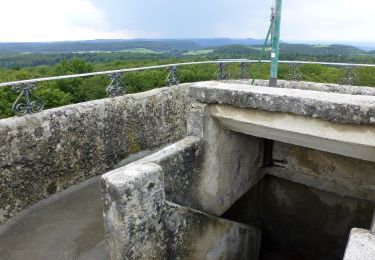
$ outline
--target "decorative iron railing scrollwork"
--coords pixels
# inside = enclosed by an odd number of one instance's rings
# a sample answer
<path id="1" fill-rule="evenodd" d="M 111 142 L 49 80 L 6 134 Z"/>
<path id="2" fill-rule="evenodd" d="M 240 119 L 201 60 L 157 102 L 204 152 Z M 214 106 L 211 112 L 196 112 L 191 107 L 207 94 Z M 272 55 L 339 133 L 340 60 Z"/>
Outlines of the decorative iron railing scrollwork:
<path id="1" fill-rule="evenodd" d="M 290 70 L 288 74 L 287 73 L 286 79 L 290 81 L 299 81 L 303 80 L 304 76 L 300 69 L 299 70 L 300 65 L 295 63 L 290 63 L 289 65 L 288 63 Z"/>
<path id="2" fill-rule="evenodd" d="M 41 98 L 39 98 L 36 94 L 32 93 L 37 89 L 37 87 L 36 83 L 21 83 L 19 84 L 13 85 L 12 90 L 14 92 L 19 94 L 12 106 L 12 111 L 17 115 L 22 115 L 31 114 L 43 110 L 44 104 Z"/>
<path id="3" fill-rule="evenodd" d="M 219 64 L 218 62 L 218 68 L 219 66 L 217 73 L 217 79 L 220 80 L 225 80 L 230 78 L 230 77 L 229 73 L 226 73 L 225 70 L 225 64 L 224 62 L 220 62 Z"/>
<path id="4" fill-rule="evenodd" d="M 127 88 L 121 78 L 123 77 L 124 73 L 122 72 L 116 72 L 108 74 L 108 76 L 111 81 L 111 83 L 107 86 L 106 91 L 108 96 L 110 97 L 114 97 L 123 95 L 127 93 Z"/>
<path id="5" fill-rule="evenodd" d="M 359 78 L 355 72 L 353 66 L 346 66 L 345 68 L 346 72 L 345 77 L 340 80 L 339 83 L 340 84 L 345 85 L 349 85 L 351 86 L 355 84 L 359 79 Z"/>
<path id="6" fill-rule="evenodd" d="M 214 65 L 218 66 L 215 76 L 219 80 L 223 80 L 230 79 L 230 75 L 227 71 L 226 64 L 238 64 L 237 67 L 238 78 L 245 79 L 253 73 L 251 65 L 258 63 L 269 63 L 269 60 L 261 60 L 263 61 L 240 59 L 225 59 L 227 60 L 204 61 L 188 62 L 184 63 L 157 65 L 137 68 L 131 68 L 109 71 L 102 71 L 71 75 L 55 76 L 51 77 L 34 79 L 17 81 L 0 83 L 0 87 L 11 86 L 13 91 L 19 94 L 12 107 L 15 114 L 22 115 L 34 113 L 42 110 L 44 106 L 43 102 L 34 92 L 37 88 L 37 83 L 42 82 L 78 78 L 84 78 L 92 76 L 104 75 L 108 76 L 111 81 L 106 90 L 108 96 L 113 97 L 123 95 L 127 93 L 127 87 L 124 83 L 122 78 L 124 73 L 160 69 L 167 69 L 168 75 L 165 81 L 168 86 L 177 85 L 180 83 L 179 69 L 183 66 L 200 65 Z M 297 81 L 305 79 L 298 67 L 306 64 L 326 66 L 338 68 L 343 68 L 346 70 L 345 77 L 339 80 L 339 84 L 350 85 L 358 84 L 359 78 L 354 70 L 360 67 L 375 68 L 375 64 L 362 64 L 340 63 L 300 61 L 280 61 L 279 64 L 288 64 L 291 68 L 290 72 L 286 76 L 287 80 Z"/>
<path id="7" fill-rule="evenodd" d="M 168 74 L 168 75 L 165 82 L 166 82 L 167 86 L 179 85 L 178 84 L 180 83 L 177 73 L 178 75 L 178 66 L 171 66 L 167 68 Z"/>
<path id="8" fill-rule="evenodd" d="M 244 80 L 247 78 L 246 75 L 246 71 L 249 66 L 251 66 L 251 64 L 248 66 L 245 62 L 241 62 L 239 66 L 240 67 L 239 78 L 239 79 Z"/>

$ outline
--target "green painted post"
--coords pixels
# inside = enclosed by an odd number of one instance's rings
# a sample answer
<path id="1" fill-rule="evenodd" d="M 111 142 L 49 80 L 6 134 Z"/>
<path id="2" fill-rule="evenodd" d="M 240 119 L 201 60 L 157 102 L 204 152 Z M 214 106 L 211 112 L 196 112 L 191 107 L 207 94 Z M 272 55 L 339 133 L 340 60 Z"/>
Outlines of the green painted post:
<path id="1" fill-rule="evenodd" d="M 276 0 L 275 12 L 275 16 L 273 21 L 272 36 L 272 43 L 271 62 L 269 86 L 271 87 L 275 87 L 277 86 L 278 66 L 279 56 L 279 52 L 280 32 L 281 18 L 282 0 Z"/>

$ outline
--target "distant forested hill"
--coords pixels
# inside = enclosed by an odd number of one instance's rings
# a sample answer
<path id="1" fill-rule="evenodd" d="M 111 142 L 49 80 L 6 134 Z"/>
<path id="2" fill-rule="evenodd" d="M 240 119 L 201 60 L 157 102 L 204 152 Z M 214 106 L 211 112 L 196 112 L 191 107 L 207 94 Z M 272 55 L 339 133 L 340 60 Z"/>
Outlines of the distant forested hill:
<path id="1" fill-rule="evenodd" d="M 262 39 L 255 39 L 251 38 L 243 39 L 220 38 L 215 38 L 211 39 L 194 39 L 190 40 L 202 47 L 219 47 L 231 45 L 247 45 L 245 46 L 254 45 L 258 45 L 263 44 L 264 40 Z"/>
<path id="2" fill-rule="evenodd" d="M 251 39 L 240 39 L 218 38 L 211 39 L 196 39 L 176 40 L 172 39 L 160 40 L 101 40 L 79 41 L 46 42 L 26 43 L 0 43 L 0 53 L 40 53 L 73 52 L 113 51 L 120 51 L 129 49 L 142 48 L 154 51 L 162 51 L 167 52 L 176 51 L 189 51 L 211 47 L 216 47 L 239 44 L 244 45 L 255 45 L 262 44 L 263 40 Z"/>
<path id="3" fill-rule="evenodd" d="M 262 48 L 262 40 L 252 39 L 237 39 L 217 38 L 217 39 L 155 40 L 102 40 L 59 42 L 25 43 L 0 43 L 0 68 L 15 68 L 34 67 L 44 65 L 54 65 L 64 60 L 70 60 L 77 58 L 92 63 L 99 63 L 116 61 L 137 60 L 155 60 L 153 61 L 168 59 L 229 59 L 238 58 L 257 59 Z M 375 51 L 368 52 L 352 46 L 342 45 L 322 45 L 294 44 L 282 43 L 280 59 L 287 60 L 300 60 L 342 62 L 375 63 Z M 270 55 L 270 48 L 268 47 L 265 52 L 264 59 L 268 59 Z"/>
<path id="4" fill-rule="evenodd" d="M 144 49 L 159 52 L 175 53 L 181 51 L 191 51 L 209 48 L 220 48 L 228 46 L 253 46 L 259 49 L 263 43 L 263 40 L 255 39 L 240 39 L 218 38 L 212 39 L 196 39 L 176 40 L 172 39 L 164 40 L 102 40 L 80 41 L 53 42 L 21 43 L 0 43 L 0 53 L 65 53 L 88 52 L 114 52 L 135 49 Z M 281 43 L 281 51 L 287 53 L 295 53 L 311 55 L 353 55 L 366 54 L 367 52 L 355 47 L 344 45 L 321 45 L 295 44 Z"/>
<path id="5" fill-rule="evenodd" d="M 294 53 L 310 55 L 353 55 L 366 54 L 367 52 L 355 47 L 351 46 L 334 44 L 335 45 L 317 45 L 297 44 L 281 44 L 280 48 L 282 52 L 287 53 Z"/>
<path id="6" fill-rule="evenodd" d="M 75 52 L 112 51 L 120 51 L 128 49 L 143 48 L 155 51 L 191 50 L 199 49 L 201 46 L 194 42 L 189 40 L 94 40 L 90 41 L 77 41 L 55 42 L 20 43 L 0 43 L 0 53 L 26 53 L 24 52 L 38 53 Z"/>

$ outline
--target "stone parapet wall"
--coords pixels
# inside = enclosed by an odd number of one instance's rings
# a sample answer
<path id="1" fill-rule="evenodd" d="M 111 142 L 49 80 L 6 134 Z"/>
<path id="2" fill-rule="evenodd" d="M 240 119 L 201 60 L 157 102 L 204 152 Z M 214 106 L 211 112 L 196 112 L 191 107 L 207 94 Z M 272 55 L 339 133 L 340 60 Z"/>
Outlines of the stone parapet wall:
<path id="1" fill-rule="evenodd" d="M 309 82 L 301 81 L 296 81 L 278 80 L 278 88 L 298 89 L 305 90 L 311 90 L 325 92 L 330 92 L 344 94 L 356 95 L 375 96 L 375 87 L 358 86 L 338 85 L 340 84 L 324 83 Z M 254 85 L 259 86 L 269 86 L 269 80 L 256 80 Z"/>
<path id="2" fill-rule="evenodd" d="M 367 95 L 355 95 L 309 90 L 282 88 L 275 88 L 260 86 L 251 86 L 239 83 L 209 82 L 200 82 L 192 85 L 189 90 L 190 96 L 195 100 L 203 103 L 212 104 L 223 104 L 243 108 L 248 108 L 272 112 L 278 112 L 289 113 L 309 117 L 319 118 L 333 123 L 375 125 L 375 96 Z"/>
<path id="3" fill-rule="evenodd" d="M 102 174 L 113 168 L 120 161 L 130 154 L 161 147 L 183 137 L 186 131 L 185 113 L 189 103 L 186 93 L 186 89 L 183 85 L 178 87 L 156 89 L 147 92 L 119 97 L 88 102 L 44 111 L 40 113 L 26 116 L 0 120 L 0 225 L 21 210 L 43 198 L 96 175 Z"/>

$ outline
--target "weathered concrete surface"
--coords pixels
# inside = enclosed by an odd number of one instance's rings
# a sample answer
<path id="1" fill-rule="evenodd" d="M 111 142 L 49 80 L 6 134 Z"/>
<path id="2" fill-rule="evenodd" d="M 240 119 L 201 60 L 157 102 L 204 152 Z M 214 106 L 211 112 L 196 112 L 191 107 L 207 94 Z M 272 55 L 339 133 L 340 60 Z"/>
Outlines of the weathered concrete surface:
<path id="1" fill-rule="evenodd" d="M 104 204 L 104 215 L 106 231 L 106 240 L 111 259 L 235 259 L 257 259 L 260 242 L 260 231 L 247 226 L 220 219 L 167 201 L 168 197 L 173 200 L 181 201 L 186 204 L 191 204 L 190 199 L 198 196 L 193 194 L 194 188 L 190 180 L 195 178 L 199 180 L 195 166 L 189 166 L 190 162 L 194 164 L 195 155 L 199 157 L 199 138 L 189 137 L 156 153 L 122 168 L 117 169 L 102 176 L 102 181 Z M 169 180 L 176 180 L 176 187 L 168 186 L 174 183 Z M 186 199 L 182 201 L 183 193 L 186 193 Z"/>
<path id="2" fill-rule="evenodd" d="M 258 254 L 260 246 L 260 240 L 261 234 L 260 230 L 253 228 L 249 226 L 214 217 L 205 213 L 176 205 L 167 201 L 164 216 L 166 228 L 168 234 L 167 247 L 167 259 L 210 259 L 214 260 L 225 259 L 229 260 L 236 259 L 258 259 Z"/>
<path id="3" fill-rule="evenodd" d="M 375 259 L 375 234 L 367 230 L 355 228 L 351 230 L 348 244 L 344 256 L 344 260 L 371 260 Z"/>
<path id="4" fill-rule="evenodd" d="M 188 101 L 184 85 L 177 87 L 156 89 L 143 93 L 88 102 L 45 111 L 35 114 L 22 117 L 0 120 L 0 224 L 21 210 L 44 198 L 93 176 L 101 174 L 113 168 L 113 166 L 130 154 L 145 150 L 154 149 L 179 139 L 185 135 L 186 127 L 185 115 Z"/>
<path id="5" fill-rule="evenodd" d="M 293 144 L 320 150 L 343 155 L 364 160 L 375 162 L 375 126 L 361 125 L 337 124 L 331 123 L 320 119 L 301 116 L 288 113 L 272 112 L 262 111 L 251 109 L 239 108 L 223 105 L 214 105 L 211 109 L 213 117 L 214 115 L 226 129 L 250 135 Z"/>
<path id="6" fill-rule="evenodd" d="M 356 159 L 348 157 L 307 148 L 279 142 L 274 142 L 273 158 L 284 163 L 277 164 L 281 167 L 269 168 L 264 170 L 269 174 L 296 182 L 301 183 L 314 188 L 335 193 L 342 196 L 346 196 L 369 201 L 375 203 L 375 163 Z"/>
<path id="7" fill-rule="evenodd" d="M 232 206 L 222 217 L 259 227 L 262 231 L 262 250 L 280 253 L 293 259 L 342 259 L 351 229 L 357 227 L 368 229 L 370 225 L 374 207 L 372 203 L 323 191 L 273 176 L 266 175 L 258 184 Z"/>
<path id="8" fill-rule="evenodd" d="M 266 111 L 277 112 L 291 113 L 304 116 L 321 118 L 328 121 L 336 123 L 355 124 L 362 124 L 375 125 L 375 96 L 365 96 L 344 94 L 307 90 L 253 86 L 242 84 L 232 84 L 220 82 L 199 82 L 191 85 L 189 89 L 189 95 L 197 101 L 210 104 L 223 104 L 241 107 L 257 109 Z"/>
<path id="9" fill-rule="evenodd" d="M 51 196 L 27 209 L 0 227 L 0 259 L 9 260 L 18 260 L 22 259 L 33 260 L 47 259 L 62 260 L 102 260 L 107 259 L 104 238 L 104 227 L 102 211 L 103 211 L 100 187 L 100 177 L 94 177 L 94 178 L 72 187 L 64 191 Z"/>
<path id="10" fill-rule="evenodd" d="M 221 215 L 236 201 L 261 179 L 264 175 L 257 169 L 261 166 L 262 158 L 263 141 L 258 138 L 226 130 L 219 123 L 217 119 L 212 116 L 212 107 L 203 104 L 193 103 L 193 107 L 189 112 L 187 117 L 189 134 L 193 134 L 203 137 L 204 144 L 202 166 L 201 165 L 200 198 L 201 204 L 199 208 L 204 211 L 217 216 Z"/>
<path id="11" fill-rule="evenodd" d="M 43 200 L 23 211 L 0 227 L 0 259 L 13 260 L 25 259 L 32 260 L 48 259 L 65 260 L 75 259 L 80 260 L 103 260 L 107 258 L 104 236 L 103 206 L 100 184 L 100 177 L 96 176 L 82 183 L 73 186 L 61 192 L 55 194 Z M 144 151 L 139 153 L 130 155 L 116 166 L 123 166 L 140 159 L 153 152 L 150 151 Z"/>
<path id="12" fill-rule="evenodd" d="M 305 90 L 311 90 L 325 92 L 331 92 L 345 94 L 356 95 L 375 96 L 375 88 L 371 87 L 361 86 L 353 86 L 325 83 L 308 82 L 302 81 L 296 81 L 278 80 L 278 84 L 277 87 L 280 88 L 298 89 Z M 269 86 L 269 80 L 256 80 L 255 83 L 256 86 Z M 243 82 L 248 83 L 249 82 Z"/>

